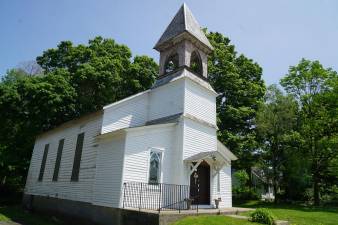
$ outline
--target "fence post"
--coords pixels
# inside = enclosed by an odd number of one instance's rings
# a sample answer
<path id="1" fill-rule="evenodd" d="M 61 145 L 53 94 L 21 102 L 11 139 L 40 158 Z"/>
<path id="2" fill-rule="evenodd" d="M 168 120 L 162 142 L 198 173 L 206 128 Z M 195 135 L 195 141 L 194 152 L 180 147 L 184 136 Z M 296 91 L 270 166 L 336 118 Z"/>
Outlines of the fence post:
<path id="1" fill-rule="evenodd" d="M 159 183 L 160 190 L 159 197 L 159 214 L 161 210 L 161 205 L 162 191 L 162 184 Z"/>
<path id="2" fill-rule="evenodd" d="M 198 187 L 197 200 L 197 213 L 198 215 L 199 205 L 199 200 L 200 194 L 200 190 L 199 181 L 197 187 Z"/>
<path id="3" fill-rule="evenodd" d="M 181 206 L 182 198 L 181 200 L 182 194 L 181 192 L 182 186 L 181 184 L 179 187 L 180 188 L 179 191 L 179 214 L 181 211 Z"/>
<path id="4" fill-rule="evenodd" d="M 126 183 L 124 183 L 123 186 L 123 191 L 124 189 L 123 196 L 123 209 L 125 206 L 125 193 L 126 189 L 125 191 L 126 187 Z"/>
<path id="5" fill-rule="evenodd" d="M 141 183 L 140 193 L 139 206 L 139 212 L 141 210 L 142 196 L 143 183 Z"/>

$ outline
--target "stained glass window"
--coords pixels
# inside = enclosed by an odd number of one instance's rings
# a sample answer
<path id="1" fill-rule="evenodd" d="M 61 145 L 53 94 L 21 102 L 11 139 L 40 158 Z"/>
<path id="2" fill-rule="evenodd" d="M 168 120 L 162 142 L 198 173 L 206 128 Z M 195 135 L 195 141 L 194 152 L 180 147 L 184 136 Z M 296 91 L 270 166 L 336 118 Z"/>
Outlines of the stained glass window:
<path id="1" fill-rule="evenodd" d="M 161 168 L 161 163 L 162 153 L 160 152 L 155 151 L 151 151 L 150 154 L 150 160 L 149 167 L 150 165 L 149 172 L 149 183 L 151 183 L 156 184 L 160 182 Z"/>

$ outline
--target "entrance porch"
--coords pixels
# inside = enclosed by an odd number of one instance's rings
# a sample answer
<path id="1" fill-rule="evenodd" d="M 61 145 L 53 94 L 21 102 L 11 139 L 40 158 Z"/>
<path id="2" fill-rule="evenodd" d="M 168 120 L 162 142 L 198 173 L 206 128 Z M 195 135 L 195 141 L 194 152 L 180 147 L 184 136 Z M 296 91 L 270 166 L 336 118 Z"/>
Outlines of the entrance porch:
<path id="1" fill-rule="evenodd" d="M 188 176 L 190 188 L 190 196 L 194 196 L 197 191 L 199 198 L 199 204 L 205 208 L 211 208 L 228 207 L 228 208 L 232 206 L 231 201 L 231 160 L 234 160 L 234 157 L 226 155 L 226 151 L 222 151 L 222 149 L 218 147 L 217 151 L 200 152 L 185 159 L 184 162 L 188 171 Z"/>
<path id="2" fill-rule="evenodd" d="M 183 159 L 184 169 L 181 175 L 182 179 L 179 184 L 157 183 L 126 182 L 123 184 L 122 201 L 122 208 L 135 209 L 139 211 L 144 210 L 159 211 L 157 212 L 168 211 L 188 211 L 192 210 L 194 211 L 223 208 L 231 208 L 232 204 L 231 187 L 231 160 L 237 159 L 224 145 L 218 145 L 217 151 L 202 152 Z"/>

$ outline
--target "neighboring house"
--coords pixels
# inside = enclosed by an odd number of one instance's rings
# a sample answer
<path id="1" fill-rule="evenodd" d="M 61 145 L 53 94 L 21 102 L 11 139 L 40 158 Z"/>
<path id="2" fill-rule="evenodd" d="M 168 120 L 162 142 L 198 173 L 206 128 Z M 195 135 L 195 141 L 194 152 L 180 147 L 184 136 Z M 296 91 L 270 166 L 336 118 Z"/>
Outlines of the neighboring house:
<path id="1" fill-rule="evenodd" d="M 100 111 L 66 123 L 37 137 L 34 148 L 24 193 L 24 205 L 39 210 L 50 210 L 91 219 L 101 223 L 106 218 L 117 219 L 122 208 L 145 208 L 153 210 L 182 209 L 189 209 L 189 201 L 207 208 L 215 207 L 215 199 L 221 199 L 220 207 L 232 207 L 231 180 L 231 161 L 237 158 L 217 139 L 216 110 L 216 93 L 207 81 L 207 56 L 213 49 L 194 17 L 184 3 L 154 48 L 160 52 L 160 66 L 159 77 L 151 89 L 106 106 Z"/>
<path id="2" fill-rule="evenodd" d="M 251 175 L 254 188 L 257 193 L 260 194 L 262 200 L 267 201 L 272 201 L 276 198 L 275 197 L 273 189 L 272 179 L 270 178 L 269 177 L 269 171 L 261 169 L 262 168 L 252 167 L 251 170 Z"/>

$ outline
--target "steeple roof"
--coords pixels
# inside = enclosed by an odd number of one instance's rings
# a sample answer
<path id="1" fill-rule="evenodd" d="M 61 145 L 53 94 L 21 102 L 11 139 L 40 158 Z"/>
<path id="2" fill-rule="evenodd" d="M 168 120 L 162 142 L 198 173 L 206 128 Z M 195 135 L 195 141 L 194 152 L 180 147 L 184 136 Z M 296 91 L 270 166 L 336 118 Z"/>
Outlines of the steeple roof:
<path id="1" fill-rule="evenodd" d="M 184 3 L 176 14 L 172 21 L 171 22 L 168 26 L 155 46 L 154 49 L 159 50 L 169 42 L 173 41 L 174 39 L 182 34 L 187 33 L 194 38 L 195 38 L 199 41 L 206 47 L 210 50 L 214 50 L 212 46 L 203 32 L 200 26 L 194 17 L 190 10 L 185 3 Z"/>

